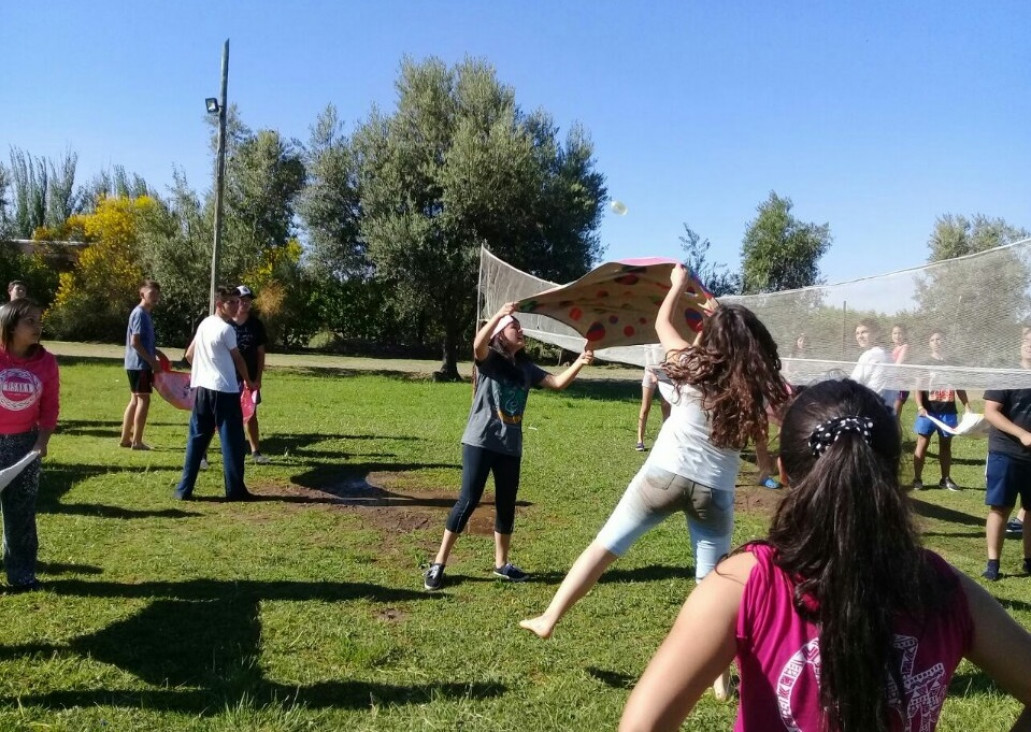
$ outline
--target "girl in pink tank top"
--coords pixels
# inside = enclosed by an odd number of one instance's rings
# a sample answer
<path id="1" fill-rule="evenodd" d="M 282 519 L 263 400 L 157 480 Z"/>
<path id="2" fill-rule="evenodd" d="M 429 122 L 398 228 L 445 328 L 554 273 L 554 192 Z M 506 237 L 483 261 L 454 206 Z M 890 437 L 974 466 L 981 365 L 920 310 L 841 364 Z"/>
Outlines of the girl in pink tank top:
<path id="1" fill-rule="evenodd" d="M 926 732 L 935 729 L 953 672 L 963 656 L 975 662 L 1026 706 L 1013 729 L 1031 728 L 1031 638 L 983 588 L 919 545 L 909 500 L 897 481 L 901 446 L 895 420 L 876 394 L 853 381 L 820 382 L 802 392 L 787 412 L 781 432 L 781 478 L 791 487 L 773 518 L 767 541 L 751 543 L 722 562 L 688 598 L 671 632 L 650 663 L 627 703 L 620 730 L 677 729 L 715 676 L 735 657 L 740 671 L 740 704 L 735 730 L 889 731 Z"/>

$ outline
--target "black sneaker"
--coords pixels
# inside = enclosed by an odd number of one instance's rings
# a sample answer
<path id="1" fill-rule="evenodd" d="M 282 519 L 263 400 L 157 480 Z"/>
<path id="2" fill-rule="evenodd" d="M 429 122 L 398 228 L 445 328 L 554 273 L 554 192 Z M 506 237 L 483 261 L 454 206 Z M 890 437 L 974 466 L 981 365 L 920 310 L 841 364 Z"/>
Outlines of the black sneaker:
<path id="1" fill-rule="evenodd" d="M 1007 537 L 1014 538 L 1021 538 L 1023 530 L 1023 522 L 1018 519 L 1013 519 L 1006 523 L 1005 532 Z"/>
<path id="2" fill-rule="evenodd" d="M 529 575 L 511 563 L 508 563 L 501 567 L 496 567 L 492 573 L 496 576 L 514 582 L 522 582 L 528 579 Z"/>
<path id="3" fill-rule="evenodd" d="M 1023 570 L 1025 574 L 1031 574 L 1031 558 L 1025 557 L 1023 563 Z"/>
<path id="4" fill-rule="evenodd" d="M 443 584 L 443 578 L 445 565 L 440 563 L 433 563 L 424 575 L 424 588 L 429 591 L 435 591 L 441 589 Z"/>
<path id="5" fill-rule="evenodd" d="M 1000 577 L 999 564 L 999 560 L 988 560 L 985 571 L 982 573 L 982 577 L 990 581 L 997 581 Z"/>
<path id="6" fill-rule="evenodd" d="M 912 485 L 912 491 L 923 491 L 924 487 L 921 479 L 914 479 Z"/>
<path id="7" fill-rule="evenodd" d="M 960 492 L 962 489 L 950 478 L 944 478 L 938 483 L 939 488 L 946 489 L 953 492 Z"/>

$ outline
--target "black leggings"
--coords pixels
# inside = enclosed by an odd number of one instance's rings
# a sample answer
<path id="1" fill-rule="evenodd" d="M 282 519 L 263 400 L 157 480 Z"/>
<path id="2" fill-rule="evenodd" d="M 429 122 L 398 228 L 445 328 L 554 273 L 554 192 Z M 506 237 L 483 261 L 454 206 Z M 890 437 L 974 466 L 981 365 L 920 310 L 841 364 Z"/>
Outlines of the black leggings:
<path id="1" fill-rule="evenodd" d="M 512 534 L 514 526 L 515 505 L 519 482 L 521 457 L 499 453 L 485 448 L 463 444 L 463 470 L 460 496 L 447 518 L 446 529 L 454 533 L 461 533 L 482 496 L 489 473 L 493 472 L 495 485 L 495 532 L 502 534 Z"/>

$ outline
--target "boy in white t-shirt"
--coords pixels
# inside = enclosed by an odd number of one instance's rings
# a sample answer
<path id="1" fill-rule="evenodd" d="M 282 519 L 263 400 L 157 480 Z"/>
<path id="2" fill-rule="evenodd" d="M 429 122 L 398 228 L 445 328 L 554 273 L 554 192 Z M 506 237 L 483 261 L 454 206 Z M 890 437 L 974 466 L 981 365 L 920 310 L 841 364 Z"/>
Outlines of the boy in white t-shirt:
<path id="1" fill-rule="evenodd" d="M 191 386 L 195 391 L 195 401 L 190 423 L 185 461 L 182 476 L 175 492 L 175 498 L 190 501 L 202 458 L 216 429 L 220 436 L 223 460 L 226 499 L 232 501 L 253 499 L 244 482 L 245 441 L 237 373 L 247 375 L 247 368 L 238 350 L 235 331 L 231 324 L 241 301 L 234 287 L 219 287 L 216 300 L 216 312 L 202 321 L 186 353 L 186 360 L 192 363 Z M 253 387 L 246 375 L 243 380 L 249 389 Z"/>

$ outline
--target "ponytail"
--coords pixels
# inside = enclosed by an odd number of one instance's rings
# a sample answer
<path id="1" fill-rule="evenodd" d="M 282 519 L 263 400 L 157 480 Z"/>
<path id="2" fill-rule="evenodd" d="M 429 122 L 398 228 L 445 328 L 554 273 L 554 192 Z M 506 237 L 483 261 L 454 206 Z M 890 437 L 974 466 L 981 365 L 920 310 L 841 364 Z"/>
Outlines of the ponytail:
<path id="1" fill-rule="evenodd" d="M 781 458 L 791 489 L 775 513 L 769 537 L 779 567 L 796 580 L 794 603 L 798 614 L 818 625 L 821 663 L 820 696 L 829 727 L 838 730 L 888 730 L 889 677 L 900 691 L 903 687 L 893 643 L 895 618 L 901 613 L 922 617 L 937 609 L 945 589 L 920 549 L 910 505 L 898 481 L 901 447 L 896 421 L 873 392 L 848 380 L 818 383 L 802 393 L 787 412 L 781 434 Z M 855 422 L 854 417 L 871 427 L 868 431 L 840 429 L 841 422 Z"/>

